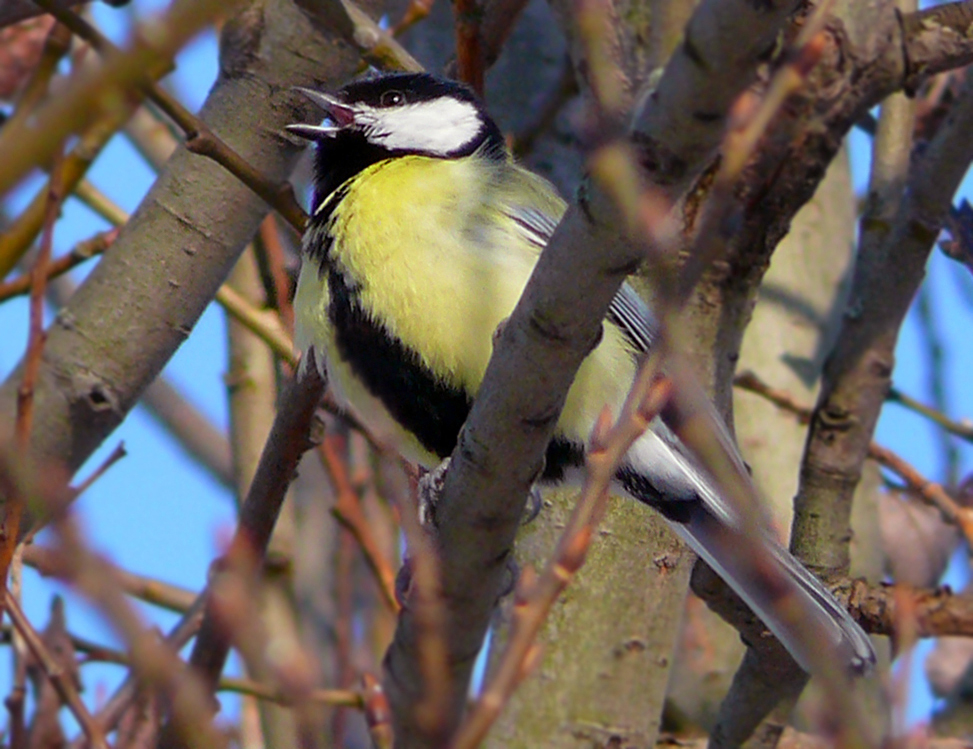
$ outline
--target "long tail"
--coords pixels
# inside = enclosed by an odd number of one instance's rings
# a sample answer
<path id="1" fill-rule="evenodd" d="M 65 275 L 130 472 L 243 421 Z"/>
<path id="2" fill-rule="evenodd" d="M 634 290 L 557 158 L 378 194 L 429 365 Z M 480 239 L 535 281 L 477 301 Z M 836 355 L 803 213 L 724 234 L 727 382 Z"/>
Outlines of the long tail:
<path id="1" fill-rule="evenodd" d="M 759 555 L 760 563 L 755 563 L 754 555 L 739 551 L 747 544 L 756 543 L 742 532 L 735 512 L 716 492 L 711 482 L 695 464 L 672 434 L 663 427 L 643 436 L 628 453 L 626 465 L 617 473 L 618 483 L 626 493 L 660 511 L 687 542 L 733 589 L 781 642 L 804 669 L 809 671 L 813 652 L 827 646 L 855 673 L 866 673 L 875 662 L 875 653 L 869 638 L 823 584 L 767 533 L 762 533 L 765 554 Z M 783 575 L 794 585 L 788 586 L 800 599 L 801 610 L 812 619 L 797 629 L 780 617 L 781 596 L 789 592 L 776 583 Z M 808 642 L 807 631 L 817 633 L 814 642 Z M 767 562 L 774 565 L 776 570 L 766 569 Z"/>

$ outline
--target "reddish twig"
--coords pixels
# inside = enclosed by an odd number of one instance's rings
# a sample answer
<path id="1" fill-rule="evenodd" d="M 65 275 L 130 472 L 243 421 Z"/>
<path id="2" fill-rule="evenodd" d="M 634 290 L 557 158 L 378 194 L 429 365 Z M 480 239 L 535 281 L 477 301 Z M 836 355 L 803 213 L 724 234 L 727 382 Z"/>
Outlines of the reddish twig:
<path id="1" fill-rule="evenodd" d="M 239 567 L 249 559 L 258 566 L 263 560 L 286 492 L 301 457 L 311 445 L 311 435 L 317 405 L 323 396 L 324 383 L 312 359 L 308 364 L 304 376 L 289 387 L 276 417 L 246 499 L 241 508 L 238 526 L 225 557 L 225 565 L 231 569 Z M 189 661 L 203 678 L 210 693 L 217 687 L 229 650 L 228 633 L 220 626 L 218 607 L 211 596 L 207 596 L 206 612 Z M 164 731 L 160 746 L 175 746 L 178 740 L 175 733 Z M 219 583 L 214 578 L 211 588 Z"/>
<path id="2" fill-rule="evenodd" d="M 211 129 L 148 76 L 136 82 L 140 91 L 176 123 L 186 136 L 185 147 L 192 152 L 209 157 L 224 167 L 277 211 L 299 232 L 303 233 L 308 218 L 296 200 L 291 186 L 286 183 L 282 185 L 270 182 L 257 170 L 210 130 Z M 96 29 L 72 10 L 62 5 L 56 0 L 36 0 L 37 4 L 53 15 L 76 35 L 88 42 L 94 48 L 104 54 L 120 54 L 119 50 Z"/>
<path id="3" fill-rule="evenodd" d="M 62 170 L 63 166 L 63 150 L 56 153 L 52 167 L 44 214 L 42 239 L 39 252 L 30 274 L 29 335 L 21 382 L 17 392 L 17 404 L 15 430 L 15 441 L 19 455 L 27 455 L 33 419 L 34 392 L 46 336 L 43 325 L 44 302 L 48 269 L 52 252 L 54 225 L 59 214 L 63 196 Z M 0 532 L 0 589 L 5 588 L 9 568 L 19 536 L 24 497 L 10 496 Z"/>
<path id="4" fill-rule="evenodd" d="M 910 490 L 916 493 L 926 502 L 938 508 L 946 520 L 956 525 L 962 531 L 969 542 L 973 544 L 973 509 L 962 507 L 951 497 L 941 484 L 928 480 L 909 463 L 894 452 L 872 441 L 867 448 L 867 456 L 897 474 L 904 480 Z M 812 412 L 810 408 L 799 403 L 788 392 L 768 386 L 754 372 L 742 372 L 733 380 L 736 386 L 762 396 L 779 407 L 795 415 L 802 424 L 809 424 Z"/>
<path id="5" fill-rule="evenodd" d="M 414 25 L 428 16 L 434 4 L 435 0 L 412 0 L 404 12 L 402 17 L 398 23 L 392 28 L 392 36 L 399 36 Z"/>
<path id="6" fill-rule="evenodd" d="M 366 720 L 373 745 L 377 749 L 391 749 L 393 742 L 391 723 L 391 712 L 388 701 L 383 692 L 380 683 L 373 675 L 367 673 L 362 675 L 362 687 L 364 699 L 364 708 Z"/>
<path id="7" fill-rule="evenodd" d="M 197 597 L 190 591 L 165 582 L 119 569 L 117 573 L 117 582 L 128 595 L 179 613 L 188 611 Z M 45 577 L 63 577 L 65 573 L 64 569 L 64 561 L 53 548 L 31 544 L 24 548 L 24 562 Z"/>
<path id="8" fill-rule="evenodd" d="M 139 680 L 133 670 L 112 696 L 97 713 L 96 719 L 104 731 L 109 732 L 117 727 L 126 713 L 138 697 L 140 689 Z M 198 630 L 202 617 L 204 601 L 201 595 L 181 618 L 165 638 L 164 647 L 177 654 Z M 83 744 L 76 739 L 72 744 L 71 749 L 84 749 Z M 120 662 L 132 666 L 132 660 L 121 653 L 122 658 Z M 102 648 L 101 651 L 87 651 L 93 654 L 99 652 L 111 656 L 117 655 Z"/>
<path id="9" fill-rule="evenodd" d="M 112 229 L 97 234 L 90 238 L 77 243 L 69 252 L 50 262 L 46 268 L 46 282 L 67 272 L 84 262 L 104 252 L 112 243 L 117 236 L 118 230 Z M 22 275 L 8 282 L 0 283 L 0 303 L 13 297 L 29 293 L 32 286 L 33 272 Z"/>
<path id="10" fill-rule="evenodd" d="M 6 588 L 4 604 L 14 626 L 24 639 L 28 647 L 41 666 L 46 676 L 78 722 L 91 745 L 97 749 L 109 749 L 104 733 L 84 704 L 69 676 L 45 646 L 40 636 L 27 619 L 17 602 Z"/>
<path id="11" fill-rule="evenodd" d="M 11 749 L 26 749 L 28 742 L 27 732 L 24 717 L 24 708 L 26 697 L 27 669 L 27 648 L 23 637 L 11 626 L 8 630 L 14 658 L 14 677 L 10 695 L 4 701 L 10 715 L 8 728 Z M 22 559 L 18 559 L 19 552 L 24 546 L 18 543 L 10 569 L 10 587 L 14 596 L 19 600 L 22 592 Z"/>
<path id="12" fill-rule="evenodd" d="M 55 157 L 47 192 L 40 249 L 30 274 L 30 294 L 29 337 L 22 381 L 18 391 L 16 428 L 15 432 L 19 450 L 26 450 L 32 425 L 34 389 L 44 343 L 46 338 L 43 325 L 44 298 L 53 242 L 53 231 L 63 198 L 62 171 L 63 155 L 59 152 Z M 0 580 L 5 581 L 9 557 L 2 562 Z M 16 537 L 16 527 L 12 536 Z"/>
<path id="13" fill-rule="evenodd" d="M 280 230 L 273 214 L 268 214 L 260 226 L 259 234 L 264 251 L 267 267 L 273 283 L 274 298 L 278 312 L 285 329 L 289 334 L 293 335 L 294 325 L 294 313 L 290 295 L 290 285 L 285 266 L 285 251 L 280 239 Z"/>
<path id="14" fill-rule="evenodd" d="M 480 26 L 483 10 L 478 0 L 455 0 L 454 6 L 457 61 L 457 75 L 460 80 L 466 83 L 481 97 L 484 92 L 484 78 L 485 70 L 480 31 Z"/>
<path id="15" fill-rule="evenodd" d="M 332 512 L 335 517 L 353 536 L 361 548 L 366 562 L 375 575 L 384 602 L 392 611 L 398 611 L 399 607 L 395 597 L 394 586 L 395 575 L 391 563 L 385 557 L 372 535 L 356 494 L 348 475 L 347 467 L 339 455 L 335 445 L 333 435 L 327 435 L 318 447 L 319 456 L 335 490 L 336 500 Z"/>
<path id="16" fill-rule="evenodd" d="M 59 542 L 59 551 L 65 560 L 63 579 L 91 600 L 102 612 L 121 637 L 129 652 L 134 671 L 144 683 L 160 686 L 171 704 L 176 726 L 181 732 L 181 739 L 191 746 L 218 749 L 225 745 L 225 737 L 212 726 L 208 709 L 207 693 L 193 673 L 186 669 L 176 654 L 161 643 L 153 632 L 147 630 L 115 581 L 114 569 L 109 563 L 89 550 L 82 541 L 79 529 L 67 510 L 78 494 L 67 483 L 67 477 L 56 465 L 47 467 L 44 471 L 31 471 L 29 465 L 13 464 L 12 455 L 0 452 L 0 488 L 8 496 L 15 495 L 44 507 L 53 520 L 52 527 Z"/>
<path id="17" fill-rule="evenodd" d="M 99 466 L 86 478 L 78 485 L 70 489 L 73 497 L 78 497 L 86 491 L 112 467 L 117 462 L 127 455 L 123 442 L 120 442 Z"/>

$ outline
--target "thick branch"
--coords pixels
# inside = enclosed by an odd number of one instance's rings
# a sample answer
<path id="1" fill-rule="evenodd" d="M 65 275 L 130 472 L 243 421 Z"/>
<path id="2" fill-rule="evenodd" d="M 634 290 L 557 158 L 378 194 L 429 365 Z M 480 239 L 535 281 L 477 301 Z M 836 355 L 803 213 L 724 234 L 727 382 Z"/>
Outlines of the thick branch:
<path id="1" fill-rule="evenodd" d="M 817 567 L 844 573 L 847 563 L 847 548 L 842 553 L 835 543 L 830 544 L 830 557 L 820 557 L 820 533 L 807 524 L 821 511 L 802 512 L 803 507 L 846 507 L 843 517 L 836 517 L 834 535 L 846 536 L 851 497 L 860 478 L 878 416 L 888 392 L 899 329 L 924 274 L 925 264 L 950 206 L 950 202 L 973 157 L 973 141 L 968 137 L 973 124 L 973 80 L 968 81 L 946 120 L 912 172 L 902 207 L 896 214 L 894 201 L 886 215 L 876 214 L 872 220 L 885 224 L 895 218 L 890 227 L 877 233 L 866 223 L 844 326 L 825 364 L 821 394 L 812 418 L 802 470 L 795 525 L 796 553 L 808 548 L 808 560 Z M 888 201 L 887 196 L 874 195 L 874 201 Z"/>
<path id="2" fill-rule="evenodd" d="M 52 325 L 39 377 L 32 449 L 40 459 L 55 459 L 75 470 L 125 416 L 191 330 L 267 211 L 265 203 L 218 165 L 180 148 L 112 247 Z M 227 25 L 222 49 L 221 74 L 200 114 L 209 127 L 266 177 L 280 182 L 288 177 L 301 149 L 279 134 L 286 123 L 318 116 L 289 87 L 346 79 L 356 68 L 358 53 L 339 38 L 316 35 L 304 17 L 288 0 L 266 0 L 265 4 L 255 5 Z M 0 389 L 0 431 L 11 425 L 17 374 Z"/>

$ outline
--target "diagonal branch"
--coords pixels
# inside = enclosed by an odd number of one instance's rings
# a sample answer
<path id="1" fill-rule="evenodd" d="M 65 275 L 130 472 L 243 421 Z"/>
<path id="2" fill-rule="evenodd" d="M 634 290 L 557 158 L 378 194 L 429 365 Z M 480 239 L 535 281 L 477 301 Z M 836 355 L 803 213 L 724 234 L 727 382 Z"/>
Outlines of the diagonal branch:
<path id="1" fill-rule="evenodd" d="M 641 259 L 642 247 L 617 233 L 622 223 L 610 197 L 597 185 L 589 185 L 559 226 L 539 262 L 521 300 L 497 339 L 495 352 L 454 455 L 437 512 L 444 599 L 450 613 L 448 640 L 453 698 L 453 725 L 460 715 L 471 668 L 485 632 L 524 505 L 575 372 L 598 335 L 604 314 L 625 276 Z M 789 17 L 794 4 L 760 4 L 760 9 L 747 2 L 702 2 L 680 50 L 668 65 L 658 90 L 638 118 L 632 139 L 638 146 L 646 177 L 673 198 L 698 173 L 719 143 L 730 104 L 754 78 L 759 61 Z M 395 715 L 397 739 L 403 747 L 424 745 L 425 740 L 411 709 L 421 698 L 421 685 L 401 677 L 419 672 L 411 614 L 406 606 L 385 661 L 385 686 Z"/>
<path id="2" fill-rule="evenodd" d="M 31 449 L 36 456 L 56 458 L 74 471 L 127 414 L 191 330 L 267 212 L 266 204 L 219 166 L 180 147 L 167 163 L 164 171 L 111 248 L 57 317 L 51 329 L 39 375 Z M 223 72 L 200 112 L 201 119 L 239 154 L 270 180 L 280 182 L 288 177 L 302 150 L 281 136 L 282 127 L 298 118 L 316 116 L 290 86 L 345 80 L 356 68 L 359 54 L 339 37 L 318 35 L 289 0 L 266 0 L 266 10 L 256 18 L 245 13 L 227 24 L 235 33 L 221 48 Z M 11 423 L 17 374 L 0 389 L 0 432 L 5 432 Z"/>

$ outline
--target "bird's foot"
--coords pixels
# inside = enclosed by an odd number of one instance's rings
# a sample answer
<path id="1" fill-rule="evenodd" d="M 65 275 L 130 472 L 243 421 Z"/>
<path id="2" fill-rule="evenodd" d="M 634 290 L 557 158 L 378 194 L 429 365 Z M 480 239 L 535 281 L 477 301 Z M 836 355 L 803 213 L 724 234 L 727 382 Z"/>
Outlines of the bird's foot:
<path id="1" fill-rule="evenodd" d="M 527 502 L 522 520 L 520 525 L 526 525 L 536 520 L 543 508 L 543 499 L 539 488 L 535 483 L 531 488 L 527 498 Z"/>
<path id="2" fill-rule="evenodd" d="M 450 463 L 450 458 L 447 457 L 434 469 L 423 474 L 418 480 L 418 494 L 417 498 L 419 522 L 422 527 L 428 529 L 435 529 L 436 525 L 435 518 L 435 510 L 443 491 L 446 474 Z"/>
<path id="3" fill-rule="evenodd" d="M 405 609 L 413 579 L 411 560 L 408 556 L 403 558 L 402 563 L 396 575 L 394 583 L 394 596 L 396 601 L 401 609 Z"/>

